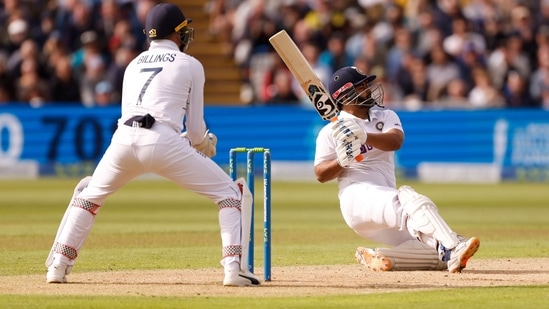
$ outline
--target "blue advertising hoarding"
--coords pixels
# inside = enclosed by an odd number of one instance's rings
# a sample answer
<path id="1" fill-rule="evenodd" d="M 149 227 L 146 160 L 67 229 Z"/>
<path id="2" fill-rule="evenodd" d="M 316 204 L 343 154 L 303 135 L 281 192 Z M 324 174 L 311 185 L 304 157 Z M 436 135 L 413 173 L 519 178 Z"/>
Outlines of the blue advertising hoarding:
<path id="1" fill-rule="evenodd" d="M 402 121 L 406 136 L 404 145 L 396 154 L 397 167 L 405 176 L 418 177 L 418 168 L 427 163 L 442 164 L 478 164 L 496 167 L 501 179 L 511 179 L 541 181 L 549 181 L 549 111 L 531 110 L 434 111 L 397 111 Z M 88 108 L 76 106 L 53 106 L 36 109 L 24 106 L 5 106 L 0 108 L 0 177 L 6 166 L 23 162 L 36 164 L 39 176 L 80 176 L 90 174 L 109 143 L 120 113 L 119 107 Z M 213 159 L 223 167 L 227 166 L 229 149 L 233 147 L 266 147 L 271 149 L 274 162 L 298 162 L 309 163 L 313 160 L 316 134 L 325 123 L 318 116 L 314 110 L 297 106 L 266 106 L 262 107 L 207 107 L 205 112 L 207 125 L 218 137 L 217 155 Z"/>

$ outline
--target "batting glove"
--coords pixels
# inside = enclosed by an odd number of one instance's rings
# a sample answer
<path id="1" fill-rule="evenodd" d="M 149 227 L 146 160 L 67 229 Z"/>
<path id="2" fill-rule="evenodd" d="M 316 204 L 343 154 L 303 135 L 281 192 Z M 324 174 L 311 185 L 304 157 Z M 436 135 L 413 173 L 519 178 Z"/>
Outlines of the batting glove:
<path id="1" fill-rule="evenodd" d="M 358 140 L 352 140 L 354 141 L 349 141 L 341 143 L 336 147 L 337 159 L 338 164 L 343 167 L 349 167 L 352 163 L 356 162 L 356 157 L 361 154 L 361 145 Z"/>
<path id="2" fill-rule="evenodd" d="M 357 140 L 361 145 L 366 143 L 367 138 L 367 134 L 358 124 L 355 119 L 349 118 L 344 118 L 342 119 L 336 120 L 332 126 L 332 136 L 337 140 L 343 142 L 348 142 L 352 141 Z"/>

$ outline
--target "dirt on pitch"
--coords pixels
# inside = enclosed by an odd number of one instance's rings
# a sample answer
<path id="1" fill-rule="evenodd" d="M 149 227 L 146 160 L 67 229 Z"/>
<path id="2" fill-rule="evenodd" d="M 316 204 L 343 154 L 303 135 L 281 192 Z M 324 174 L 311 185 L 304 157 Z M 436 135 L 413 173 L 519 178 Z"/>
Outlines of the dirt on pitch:
<path id="1" fill-rule="evenodd" d="M 69 284 L 45 284 L 45 275 L 5 276 L 0 277 L 0 294 L 10 294 L 27 295 L 36 294 L 53 295 L 57 294 L 70 295 L 166 296 L 186 297 L 190 296 L 215 297 L 223 296 L 232 297 L 306 296 L 362 294 L 448 288 L 541 285 L 549 285 L 549 258 L 538 258 L 534 259 L 487 259 L 471 260 L 465 270 L 458 274 L 451 274 L 444 271 L 372 272 L 358 264 L 316 266 L 272 267 L 272 281 L 263 283 L 258 287 L 234 288 L 222 286 L 222 269 L 172 270 L 148 271 L 121 271 L 80 273 L 77 269 L 68 276 Z M 256 274 L 262 278 L 262 269 L 256 269 Z"/>

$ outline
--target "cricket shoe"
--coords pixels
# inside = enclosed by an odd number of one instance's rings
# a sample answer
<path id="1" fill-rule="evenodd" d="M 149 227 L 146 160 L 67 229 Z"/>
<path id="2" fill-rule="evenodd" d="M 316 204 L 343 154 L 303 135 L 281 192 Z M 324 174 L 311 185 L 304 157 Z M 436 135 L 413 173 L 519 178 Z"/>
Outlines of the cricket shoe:
<path id="1" fill-rule="evenodd" d="M 247 271 L 246 272 L 242 271 L 227 271 L 224 278 L 223 285 L 226 286 L 259 286 L 260 282 L 256 276 L 252 273 Z"/>
<path id="2" fill-rule="evenodd" d="M 355 258 L 357 262 L 372 270 L 377 272 L 386 271 L 390 271 L 393 265 L 389 259 L 382 254 L 379 253 L 370 248 L 358 247 L 355 253 Z"/>
<path id="3" fill-rule="evenodd" d="M 49 283 L 65 283 L 67 282 L 66 275 L 67 275 L 71 272 L 72 268 L 73 267 L 66 264 L 58 263 L 54 263 L 48 267 L 48 270 L 46 276 L 46 282 Z"/>
<path id="4" fill-rule="evenodd" d="M 454 249 L 450 250 L 445 249 L 441 244 L 441 248 L 447 257 L 449 252 L 449 258 L 447 262 L 448 266 L 448 271 L 451 273 L 459 273 L 465 268 L 468 261 L 477 251 L 480 245 L 480 241 L 478 238 L 474 237 L 467 239 L 460 237 L 460 241 Z"/>

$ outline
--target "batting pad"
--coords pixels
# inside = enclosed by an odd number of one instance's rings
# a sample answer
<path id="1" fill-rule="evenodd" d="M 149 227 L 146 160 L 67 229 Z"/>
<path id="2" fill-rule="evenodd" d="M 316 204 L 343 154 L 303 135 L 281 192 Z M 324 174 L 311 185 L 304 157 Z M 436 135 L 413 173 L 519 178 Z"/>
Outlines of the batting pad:
<path id="1" fill-rule="evenodd" d="M 412 188 L 408 186 L 403 186 L 398 189 L 398 196 L 404 211 L 409 216 L 406 224 L 409 231 L 413 236 L 427 242 L 422 236 L 425 235 L 433 238 L 449 249 L 455 248 L 459 242 L 457 234 L 451 230 L 447 224 L 438 213 L 438 209 L 431 199 L 423 195 L 418 193 Z"/>
<path id="2" fill-rule="evenodd" d="M 251 237 L 250 238 L 251 232 L 252 209 L 253 205 L 253 196 L 244 178 L 241 177 L 235 181 L 242 190 L 241 209 L 241 237 L 242 251 L 240 261 L 240 266 L 242 271 L 246 272 L 250 272 L 249 261 L 249 245 Z"/>
<path id="3" fill-rule="evenodd" d="M 434 249 L 416 240 L 409 240 L 393 248 L 376 248 L 375 251 L 381 254 L 390 260 L 393 266 L 392 269 L 396 271 L 417 270 L 447 270 L 447 264 L 439 259 L 437 250 Z"/>

